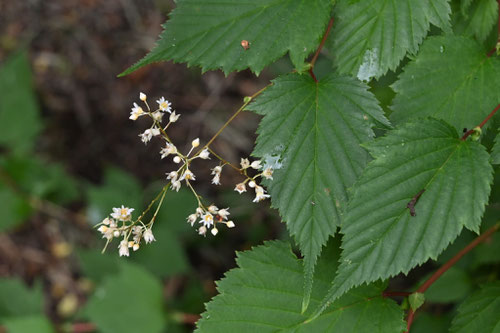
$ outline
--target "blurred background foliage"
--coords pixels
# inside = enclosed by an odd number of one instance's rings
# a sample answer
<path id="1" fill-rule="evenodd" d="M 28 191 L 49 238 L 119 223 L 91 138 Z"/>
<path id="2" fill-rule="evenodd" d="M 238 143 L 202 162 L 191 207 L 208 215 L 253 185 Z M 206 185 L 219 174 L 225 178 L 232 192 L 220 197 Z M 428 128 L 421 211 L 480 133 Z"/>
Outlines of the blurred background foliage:
<path id="1" fill-rule="evenodd" d="M 132 253 L 130 258 L 118 258 L 117 243 L 110 244 L 105 254 L 100 254 L 105 243 L 92 227 L 119 205 L 134 207 L 139 214 L 166 182 L 165 173 L 173 169 L 172 163 L 160 159 L 158 141 L 144 146 L 138 136 L 148 124 L 128 120 L 130 109 L 142 90 L 153 100 L 164 95 L 182 116 L 169 133 L 182 150 L 197 136 L 205 143 L 242 103 L 244 97 L 253 94 L 275 77 L 292 69 L 286 56 L 257 77 L 246 71 L 225 76 L 219 71 L 201 74 L 200 70 L 180 64 L 165 63 L 149 66 L 119 80 L 115 76 L 143 56 L 153 45 L 168 12 L 175 6 L 172 0 L 25 0 L 0 0 L 0 332 L 16 333 L 83 332 L 119 333 L 136 332 L 190 332 L 208 300 L 216 294 L 215 281 L 235 265 L 235 252 L 248 249 L 269 239 L 288 239 L 287 233 L 276 212 L 268 208 L 270 203 L 254 204 L 250 195 L 239 195 L 232 190 L 240 178 L 228 168 L 223 171 L 221 187 L 210 186 L 209 168 L 197 170 L 197 189 L 219 207 L 229 207 L 237 228 L 222 231 L 216 236 L 200 237 L 185 219 L 197 207 L 191 192 L 168 193 L 153 230 L 157 241 Z M 457 305 L 478 285 L 499 272 L 500 241 L 498 233 L 492 242 L 483 243 L 443 276 L 426 294 L 428 300 L 415 322 L 412 332 L 446 332 Z M 259 118 L 244 111 L 211 146 L 229 161 L 237 162 L 251 153 Z M 437 266 L 450 258 L 476 236 L 466 230 L 438 260 L 416 269 L 407 277 L 399 276 L 390 282 L 394 290 L 410 290 L 421 283 Z M 394 94 L 390 87 L 398 74 L 392 72 L 370 85 L 387 113 Z M 500 216 L 500 193 L 494 190 L 483 224 L 483 231 Z M 329 71 L 332 65 L 326 50 L 315 67 L 318 78 Z M 494 136 L 487 132 L 483 143 L 490 148 Z M 500 189 L 500 173 L 497 166 L 494 189 Z"/>

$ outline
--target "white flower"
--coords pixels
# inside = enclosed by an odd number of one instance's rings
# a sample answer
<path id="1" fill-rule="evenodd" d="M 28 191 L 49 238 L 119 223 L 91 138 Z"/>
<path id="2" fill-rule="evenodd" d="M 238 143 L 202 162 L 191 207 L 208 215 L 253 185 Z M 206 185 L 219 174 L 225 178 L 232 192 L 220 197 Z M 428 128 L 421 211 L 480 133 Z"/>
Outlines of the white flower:
<path id="1" fill-rule="evenodd" d="M 211 227 L 209 226 L 213 225 L 214 219 L 212 214 L 208 212 L 202 216 L 202 220 L 199 222 L 204 224 L 203 225 L 203 226 L 207 227 Z"/>
<path id="2" fill-rule="evenodd" d="M 273 179 L 272 174 L 273 176 L 273 169 L 270 167 L 269 167 L 265 169 L 262 174 L 263 174 L 263 176 L 267 179 L 271 179 L 271 180 Z"/>
<path id="3" fill-rule="evenodd" d="M 177 180 L 175 181 L 173 181 L 171 185 L 172 189 L 172 190 L 176 190 L 178 192 L 181 186 L 181 182 Z"/>
<path id="4" fill-rule="evenodd" d="M 261 161 L 259 160 L 255 160 L 257 161 L 253 161 L 250 166 L 251 167 L 254 169 L 258 170 L 258 169 L 262 168 L 261 163 Z"/>
<path id="5" fill-rule="evenodd" d="M 197 138 L 193 140 L 192 143 L 192 147 L 195 148 L 199 146 L 200 145 L 200 141 L 199 138 Z"/>
<path id="6" fill-rule="evenodd" d="M 113 208 L 113 213 L 110 215 L 114 218 L 121 221 L 127 221 L 131 219 L 131 214 L 134 210 L 133 208 L 129 208 L 125 207 L 122 205 L 121 208 Z"/>
<path id="7" fill-rule="evenodd" d="M 142 142 L 144 142 L 146 144 L 150 141 L 153 136 L 153 132 L 152 129 L 147 129 L 141 134 L 139 134 L 140 137 Z"/>
<path id="8" fill-rule="evenodd" d="M 197 219 L 197 214 L 190 214 L 187 219 L 187 222 L 191 224 L 191 226 L 193 226 Z"/>
<path id="9" fill-rule="evenodd" d="M 118 247 L 119 249 L 119 256 L 127 256 L 128 258 L 129 254 L 128 244 L 127 240 L 122 240 L 119 245 Z"/>
<path id="10" fill-rule="evenodd" d="M 144 240 L 147 244 L 152 242 L 156 240 L 152 232 L 151 228 L 148 228 L 144 231 L 143 236 Z"/>
<path id="11" fill-rule="evenodd" d="M 177 164 L 181 162 L 181 158 L 179 156 L 175 156 L 173 159 L 174 163 L 178 163 Z"/>
<path id="12" fill-rule="evenodd" d="M 169 121 L 172 123 L 176 122 L 179 119 L 180 115 L 181 114 L 176 114 L 174 110 L 170 115 L 169 117 Z"/>
<path id="13" fill-rule="evenodd" d="M 213 214 L 217 213 L 218 209 L 218 207 L 214 205 L 210 205 L 208 208 L 208 211 Z"/>
<path id="14" fill-rule="evenodd" d="M 199 206 L 196 210 L 196 212 L 197 216 L 201 217 L 204 213 L 204 210 L 200 207 Z"/>
<path id="15" fill-rule="evenodd" d="M 160 150 L 161 157 L 162 159 L 170 155 L 171 154 L 177 154 L 177 149 L 175 145 L 167 142 L 165 147 Z"/>
<path id="16" fill-rule="evenodd" d="M 133 251 L 137 251 L 140 247 L 141 246 L 137 243 L 134 243 L 133 248 L 132 246 L 133 250 Z"/>
<path id="17" fill-rule="evenodd" d="M 172 172 L 168 173 L 167 179 L 172 181 L 173 182 L 177 181 L 178 175 L 177 171 L 170 171 Z"/>
<path id="18" fill-rule="evenodd" d="M 103 234 L 103 238 L 105 238 L 109 240 L 113 240 L 112 239 L 114 236 L 115 229 L 113 228 L 108 228 Z"/>
<path id="19" fill-rule="evenodd" d="M 122 234 L 121 233 L 119 230 L 115 229 L 113 229 L 113 237 L 118 237 Z"/>
<path id="20" fill-rule="evenodd" d="M 230 208 L 224 208 L 226 209 L 221 209 L 218 211 L 218 215 L 222 218 L 226 220 L 227 220 L 227 216 L 231 215 L 230 214 L 228 210 Z"/>
<path id="21" fill-rule="evenodd" d="M 237 184 L 234 190 L 238 192 L 240 194 L 244 192 L 246 192 L 246 188 L 245 183 L 240 183 L 238 184 Z"/>
<path id="22" fill-rule="evenodd" d="M 254 188 L 256 185 L 257 184 L 253 181 L 250 181 L 248 185 L 249 185 L 250 188 Z"/>
<path id="23" fill-rule="evenodd" d="M 266 194 L 265 193 L 264 189 L 260 186 L 257 185 L 255 188 L 256 196 L 253 202 L 258 202 L 270 197 L 270 195 Z"/>
<path id="24" fill-rule="evenodd" d="M 216 236 L 218 232 L 218 229 L 214 227 L 214 228 L 211 229 L 211 234 L 212 232 L 213 236 Z"/>
<path id="25" fill-rule="evenodd" d="M 162 120 L 164 113 L 163 113 L 160 111 L 155 111 L 157 112 L 153 112 L 152 115 L 153 119 L 157 121 L 158 122 L 162 122 Z"/>
<path id="26" fill-rule="evenodd" d="M 103 225 L 101 225 L 97 230 L 103 234 L 104 234 L 110 229 L 107 226 Z"/>
<path id="27" fill-rule="evenodd" d="M 209 155 L 209 151 L 208 148 L 203 149 L 199 155 L 200 158 L 203 159 L 210 159 Z"/>
<path id="28" fill-rule="evenodd" d="M 128 248 L 129 248 L 133 247 L 134 243 L 134 241 L 129 241 L 128 244 Z"/>
<path id="29" fill-rule="evenodd" d="M 112 225 L 110 224 L 114 221 L 108 218 L 110 217 L 107 217 L 101 222 L 105 225 Z"/>
<path id="30" fill-rule="evenodd" d="M 248 169 L 246 168 L 250 167 L 250 163 L 248 159 L 246 157 L 245 159 L 241 158 L 240 164 L 243 170 L 244 169 Z"/>
<path id="31" fill-rule="evenodd" d="M 157 136 L 160 135 L 160 129 L 156 127 L 153 127 L 151 130 L 153 136 Z"/>
<path id="32" fill-rule="evenodd" d="M 207 231 L 207 228 L 205 226 L 201 226 L 198 230 L 198 234 L 201 235 L 205 235 Z"/>
<path id="33" fill-rule="evenodd" d="M 235 225 L 233 221 L 228 221 L 226 224 L 226 225 L 228 228 L 232 228 L 236 226 Z"/>
<path id="34" fill-rule="evenodd" d="M 166 112 L 171 113 L 171 103 L 168 101 L 163 97 L 161 97 L 157 102 L 159 105 L 159 109 L 162 111 Z"/>
<path id="35" fill-rule="evenodd" d="M 146 101 L 147 97 L 144 93 L 140 92 L 140 100 L 142 101 Z"/>
<path id="36" fill-rule="evenodd" d="M 180 179 L 179 179 L 180 181 L 184 180 L 188 181 L 189 180 L 196 180 L 195 175 L 188 169 L 186 169 Z"/>
<path id="37" fill-rule="evenodd" d="M 212 184 L 219 185 L 220 185 L 220 177 L 222 169 L 222 166 L 217 166 L 213 168 L 211 174 L 215 176 L 213 177 L 212 181 Z"/>
<path id="38" fill-rule="evenodd" d="M 144 114 L 144 112 L 142 108 L 135 103 L 134 102 L 134 106 L 131 111 L 129 119 L 134 120 L 134 121 L 138 119 L 138 117 Z"/>

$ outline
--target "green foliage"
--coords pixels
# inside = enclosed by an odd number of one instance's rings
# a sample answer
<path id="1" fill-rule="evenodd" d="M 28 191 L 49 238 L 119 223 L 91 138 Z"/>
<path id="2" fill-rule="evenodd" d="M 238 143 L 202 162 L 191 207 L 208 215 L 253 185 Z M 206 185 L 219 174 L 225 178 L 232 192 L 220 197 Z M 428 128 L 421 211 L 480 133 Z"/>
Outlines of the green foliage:
<path id="1" fill-rule="evenodd" d="M 371 140 L 374 135 L 371 129 L 373 123 L 372 117 L 388 125 L 374 96 L 368 92 L 365 85 L 349 77 L 330 75 L 317 83 L 309 77 L 291 74 L 274 80 L 273 85 L 260 96 L 248 108 L 264 116 L 258 130 L 259 135 L 253 154 L 263 159 L 265 165 L 271 166 L 276 170 L 268 187 L 272 197 L 273 206 L 278 208 L 291 233 L 295 238 L 305 258 L 306 290 L 305 308 L 310 294 L 314 265 L 322 247 L 340 224 L 340 214 L 347 200 L 346 189 L 354 183 L 368 161 L 369 156 L 359 143 Z"/>
<path id="2" fill-rule="evenodd" d="M 22 281 L 16 279 L 0 278 L 0 323 L 1 323 L 8 318 L 12 318 L 26 316 L 35 316 L 43 313 L 43 302 L 41 286 L 37 283 L 33 288 L 29 289 Z"/>
<path id="3" fill-rule="evenodd" d="M 473 287 L 471 279 L 466 271 L 456 267 L 452 267 L 441 276 L 426 292 L 426 300 L 433 303 L 451 303 L 463 300 L 466 297 Z"/>
<path id="4" fill-rule="evenodd" d="M 288 52 L 295 67 L 300 71 L 305 68 L 304 59 L 315 49 L 328 22 L 333 0 L 311 0 L 307 1 L 287 0 L 259 0 L 243 3 L 237 0 L 188 0 L 178 2 L 177 7 L 172 13 L 156 46 L 146 57 L 121 74 L 126 75 L 139 68 L 154 62 L 170 60 L 200 66 L 203 71 L 220 68 L 226 73 L 242 70 L 248 68 L 257 73 L 261 72 L 263 68 Z M 246 50 L 241 44 L 243 40 L 248 41 L 249 46 Z"/>
<path id="5" fill-rule="evenodd" d="M 41 124 L 38 107 L 31 83 L 31 69 L 25 52 L 19 52 L 8 59 L 0 68 L 0 145 L 7 145 L 11 151 L 24 152 L 29 151 L 35 142 L 35 138 L 41 130 Z"/>
<path id="6" fill-rule="evenodd" d="M 409 295 L 408 300 L 410 304 L 411 309 L 414 311 L 415 311 L 423 305 L 425 301 L 425 297 L 423 293 L 417 292 L 416 292 Z"/>
<path id="7" fill-rule="evenodd" d="M 460 132 L 465 128 L 471 129 L 481 122 L 500 102 L 499 81 L 500 60 L 495 57 L 488 58 L 485 50 L 475 41 L 467 37 L 451 36 L 428 38 L 423 44 L 420 51 L 415 60 L 408 64 L 393 87 L 396 93 L 392 108 L 394 111 L 390 118 L 397 124 L 405 122 L 413 118 L 431 116 L 443 119 L 454 126 Z"/>
<path id="8" fill-rule="evenodd" d="M 490 33 L 498 18 L 498 4 L 496 0 L 469 0 L 465 1 L 462 1 L 460 7 L 460 11 L 455 14 L 454 31 L 457 34 L 461 34 L 469 36 L 473 36 L 480 41 L 484 41 Z"/>
<path id="9" fill-rule="evenodd" d="M 304 323 L 308 313 L 301 315 L 301 306 L 302 294 L 300 290 L 302 283 L 302 264 L 291 251 L 288 244 L 277 240 L 238 254 L 237 261 L 239 267 L 227 272 L 225 278 L 218 282 L 219 295 L 207 304 L 207 310 L 198 323 L 198 332 L 312 332 L 378 332 L 382 333 L 400 332 L 404 329 L 403 312 L 394 301 L 381 296 L 384 285 L 372 285 L 361 287 L 349 293 L 331 305 L 315 322 Z M 311 305 L 318 305 L 336 267 L 336 247 L 330 246 L 319 261 L 315 276 L 315 281 L 311 299 Z"/>
<path id="10" fill-rule="evenodd" d="M 495 164 L 500 164 L 500 129 L 499 127 L 498 133 L 495 140 L 495 144 L 494 146 L 491 154 L 492 158 L 492 163 Z"/>
<path id="11" fill-rule="evenodd" d="M 9 319 L 4 322 L 4 326 L 8 333 L 45 333 L 56 333 L 49 320 L 49 319 L 41 315 L 37 316 L 30 316 L 13 318 Z"/>
<path id="12" fill-rule="evenodd" d="M 385 0 L 363 1 L 339 0 L 334 11 L 336 22 L 330 39 L 329 48 L 333 53 L 335 64 L 341 73 L 348 73 L 363 81 L 368 81 L 374 78 L 379 78 L 389 70 L 396 70 L 400 62 L 408 52 L 412 54 L 417 53 L 419 45 L 428 32 L 431 22 L 446 31 L 450 30 L 449 20 L 450 8 L 447 0 Z"/>
<path id="13" fill-rule="evenodd" d="M 105 171 L 103 186 L 89 186 L 87 193 L 87 198 L 89 202 L 88 214 L 93 224 L 97 224 L 112 212 L 112 207 L 119 207 L 123 205 L 130 207 L 134 207 L 135 211 L 134 214 L 140 213 L 142 205 L 142 188 L 138 181 L 131 175 L 117 168 L 110 167 Z"/>
<path id="14" fill-rule="evenodd" d="M 85 309 L 85 313 L 92 322 L 96 324 L 101 333 L 147 332 L 153 333 L 162 331 L 165 325 L 165 315 L 162 303 L 162 287 L 160 281 L 148 272 L 136 265 L 121 261 L 119 264 L 119 272 L 115 275 L 110 275 L 106 277 L 96 290 L 86 305 Z"/>
<path id="15" fill-rule="evenodd" d="M 463 303 L 462 303 L 458 309 L 458 313 L 453 320 L 452 326 L 450 331 L 462 333 L 469 332 L 480 332 L 489 333 L 498 332 L 500 325 L 500 316 L 498 315 L 500 312 L 500 284 L 498 281 L 483 286 L 480 291 L 475 293 Z"/>
<path id="16" fill-rule="evenodd" d="M 464 226 L 478 233 L 483 211 L 489 195 L 492 178 L 492 169 L 484 147 L 474 142 L 460 140 L 455 130 L 445 122 L 430 118 L 405 124 L 367 146 L 375 160 L 368 165 L 354 188 L 341 230 L 343 234 L 341 265 L 323 306 L 340 296 L 354 286 L 380 279 L 386 279 L 401 272 L 406 273 L 412 268 L 430 259 L 435 259 L 458 235 Z M 415 216 L 411 215 L 408 206 L 414 201 Z"/>

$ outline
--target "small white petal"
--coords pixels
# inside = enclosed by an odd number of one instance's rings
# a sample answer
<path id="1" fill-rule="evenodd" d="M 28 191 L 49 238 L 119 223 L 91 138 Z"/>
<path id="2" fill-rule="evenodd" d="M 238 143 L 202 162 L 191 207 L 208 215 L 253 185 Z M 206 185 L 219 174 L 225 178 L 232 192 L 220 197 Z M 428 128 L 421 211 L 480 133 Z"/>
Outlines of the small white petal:
<path id="1" fill-rule="evenodd" d="M 146 101 L 147 97 L 144 93 L 140 92 L 140 100 L 145 101 Z"/>
<path id="2" fill-rule="evenodd" d="M 200 145 L 200 141 L 198 137 L 197 139 L 193 140 L 192 143 L 192 147 L 195 148 L 199 146 Z"/>

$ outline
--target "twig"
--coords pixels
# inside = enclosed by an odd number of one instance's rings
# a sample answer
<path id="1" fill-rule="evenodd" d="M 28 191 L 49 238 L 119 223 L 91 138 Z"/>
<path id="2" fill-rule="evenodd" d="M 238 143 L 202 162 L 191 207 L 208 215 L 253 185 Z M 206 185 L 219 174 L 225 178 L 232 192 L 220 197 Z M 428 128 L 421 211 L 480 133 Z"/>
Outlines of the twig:
<path id="1" fill-rule="evenodd" d="M 410 211 L 410 215 L 413 217 L 416 217 L 415 206 L 421 196 L 425 191 L 425 189 L 423 189 L 417 193 L 418 194 L 414 196 L 407 205 L 407 207 Z"/>
<path id="2" fill-rule="evenodd" d="M 332 27 L 334 21 L 333 17 L 332 17 L 329 22 L 327 28 L 319 45 L 310 63 L 309 73 L 315 82 L 319 82 L 318 81 L 313 71 L 314 66 L 325 43 Z"/>
<path id="3" fill-rule="evenodd" d="M 449 269 L 465 255 L 473 249 L 478 245 L 483 242 L 487 239 L 494 233 L 500 229 L 500 221 L 476 238 L 447 262 L 444 264 L 428 279 L 415 291 L 419 293 L 423 293 L 438 279 Z M 407 329 L 406 333 L 409 332 L 415 315 L 414 311 L 410 309 L 407 319 Z"/>
<path id="4" fill-rule="evenodd" d="M 496 106 L 496 107 L 481 123 L 478 127 L 481 128 L 489 121 L 500 108 L 500 104 Z M 462 137 L 461 140 L 464 141 L 468 138 L 467 137 L 474 133 L 474 129 L 470 129 L 472 130 L 468 130 Z"/>

